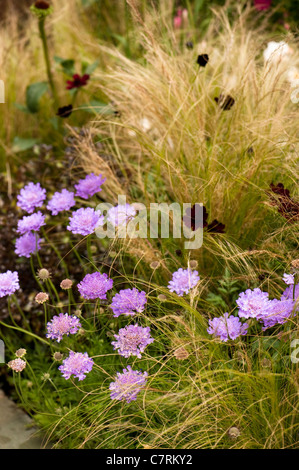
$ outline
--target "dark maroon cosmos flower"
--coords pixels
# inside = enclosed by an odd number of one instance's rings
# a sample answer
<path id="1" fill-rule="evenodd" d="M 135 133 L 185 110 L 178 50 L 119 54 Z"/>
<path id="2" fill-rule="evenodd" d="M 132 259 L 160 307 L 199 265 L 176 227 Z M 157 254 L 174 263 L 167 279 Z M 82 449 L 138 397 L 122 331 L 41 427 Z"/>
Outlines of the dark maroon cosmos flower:
<path id="1" fill-rule="evenodd" d="M 283 217 L 289 221 L 294 222 L 299 219 L 299 202 L 298 202 L 291 198 L 289 190 L 281 183 L 276 184 L 270 183 L 271 192 L 268 192 L 271 202 L 272 206 L 277 206 L 278 211 Z"/>
<path id="2" fill-rule="evenodd" d="M 187 48 L 191 50 L 191 48 L 192 50 L 194 46 L 192 41 L 187 41 L 185 45 L 186 45 Z"/>
<path id="3" fill-rule="evenodd" d="M 185 215 L 183 217 L 183 221 L 184 223 L 187 227 L 192 229 L 192 231 L 196 231 L 199 228 L 203 228 L 208 226 L 207 222 L 208 214 L 205 207 L 204 206 L 200 206 L 200 204 L 194 204 L 191 208 L 187 208 L 186 211 Z M 201 209 L 202 211 L 202 221 L 201 218 Z"/>
<path id="4" fill-rule="evenodd" d="M 86 74 L 82 75 L 84 76 L 77 75 L 79 74 L 74 74 L 73 76 L 73 80 L 68 80 L 66 89 L 69 90 L 76 88 L 79 88 L 83 86 L 86 86 L 89 79 L 90 79 L 90 75 Z"/>
<path id="5" fill-rule="evenodd" d="M 232 106 L 233 106 L 235 102 L 234 98 L 229 95 L 226 95 L 220 94 L 220 96 L 214 98 L 215 101 L 219 106 L 221 108 L 224 110 L 230 110 Z"/>
<path id="6" fill-rule="evenodd" d="M 197 62 L 198 65 L 202 67 L 205 67 L 209 60 L 209 58 L 208 54 L 200 54 L 202 55 L 198 55 Z"/>
<path id="7" fill-rule="evenodd" d="M 68 118 L 72 113 L 73 107 L 70 103 L 70 105 L 65 106 L 58 109 L 58 111 L 56 115 L 62 118 Z"/>
<path id="8" fill-rule="evenodd" d="M 34 6 L 39 9 L 46 10 L 50 8 L 50 4 L 48 2 L 41 0 L 39 0 L 35 2 Z"/>
<path id="9" fill-rule="evenodd" d="M 225 233 L 225 225 L 220 222 L 216 219 L 215 219 L 208 225 L 207 230 L 210 233 Z"/>

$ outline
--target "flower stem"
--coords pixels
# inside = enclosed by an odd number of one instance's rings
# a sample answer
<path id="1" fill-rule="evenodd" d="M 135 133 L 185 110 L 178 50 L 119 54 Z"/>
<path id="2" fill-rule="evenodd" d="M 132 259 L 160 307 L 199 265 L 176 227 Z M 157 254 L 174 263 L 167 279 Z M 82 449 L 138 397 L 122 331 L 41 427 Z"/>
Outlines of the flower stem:
<path id="1" fill-rule="evenodd" d="M 39 31 L 43 46 L 44 57 L 46 65 L 48 79 L 49 83 L 53 96 L 55 108 L 55 110 L 58 109 L 58 97 L 51 69 L 47 39 L 45 31 L 45 18 L 41 18 L 40 20 L 39 18 Z"/>

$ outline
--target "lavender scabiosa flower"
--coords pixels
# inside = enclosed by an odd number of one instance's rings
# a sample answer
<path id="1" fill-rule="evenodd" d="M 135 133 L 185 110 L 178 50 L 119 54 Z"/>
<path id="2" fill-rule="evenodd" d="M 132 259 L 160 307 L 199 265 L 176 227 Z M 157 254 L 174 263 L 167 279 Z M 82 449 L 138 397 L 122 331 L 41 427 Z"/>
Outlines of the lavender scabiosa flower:
<path id="1" fill-rule="evenodd" d="M 103 178 L 102 175 L 97 176 L 93 173 L 92 173 L 88 175 L 83 179 L 79 180 L 78 184 L 75 185 L 76 192 L 76 196 L 78 196 L 84 199 L 87 199 L 102 190 L 101 186 L 106 180 L 106 178 Z"/>
<path id="2" fill-rule="evenodd" d="M 40 244 L 41 240 L 40 239 L 36 233 L 29 232 L 16 239 L 16 247 L 15 252 L 19 257 L 23 256 L 29 259 L 31 255 L 36 253 L 40 248 Z"/>
<path id="3" fill-rule="evenodd" d="M 78 289 L 82 297 L 86 299 L 101 299 L 103 300 L 107 298 L 106 294 L 108 290 L 112 289 L 113 285 L 113 280 L 109 278 L 106 273 L 101 274 L 100 272 L 96 272 L 91 274 L 87 274 L 83 279 L 78 285 Z"/>
<path id="4" fill-rule="evenodd" d="M 46 337 L 52 339 L 56 339 L 58 343 L 62 340 L 64 335 L 75 334 L 81 326 L 79 319 L 76 316 L 72 316 L 67 314 L 60 313 L 59 316 L 55 315 L 50 322 L 47 323 L 47 333 Z"/>
<path id="5" fill-rule="evenodd" d="M 23 210 L 30 214 L 38 207 L 42 207 L 43 203 L 46 198 L 46 190 L 41 187 L 39 183 L 34 184 L 33 182 L 29 182 L 23 189 L 21 189 L 20 193 L 17 197 L 17 205 Z"/>
<path id="6" fill-rule="evenodd" d="M 233 340 L 242 335 L 244 335 L 247 333 L 248 325 L 247 323 L 242 324 L 238 318 L 232 315 L 225 313 L 222 317 L 216 318 L 209 320 L 209 327 L 207 330 L 209 334 L 214 335 L 219 338 L 225 342 L 231 339 Z"/>
<path id="7" fill-rule="evenodd" d="M 11 361 L 7 364 L 9 368 L 16 372 L 21 372 L 25 369 L 26 365 L 26 361 L 20 358 L 18 358 Z"/>
<path id="8" fill-rule="evenodd" d="M 19 279 L 17 271 L 13 272 L 12 273 L 9 269 L 8 271 L 4 273 L 0 273 L 0 298 L 5 296 L 7 295 L 11 295 L 17 290 L 20 288 L 19 283 Z"/>
<path id="9" fill-rule="evenodd" d="M 40 230 L 41 227 L 45 225 L 45 217 L 40 211 L 38 212 L 33 214 L 29 216 L 25 216 L 20 220 L 18 221 L 17 232 L 21 234 L 24 234 L 29 232 L 32 231 L 36 232 Z"/>
<path id="10" fill-rule="evenodd" d="M 136 210 L 132 205 L 128 204 L 121 204 L 111 208 L 108 211 L 107 217 L 107 221 L 109 222 L 115 227 L 125 226 L 126 224 L 136 216 Z"/>
<path id="11" fill-rule="evenodd" d="M 70 351 L 69 356 L 63 360 L 62 365 L 58 367 L 64 378 L 68 380 L 72 375 L 80 381 L 84 380 L 86 378 L 86 374 L 90 372 L 92 369 L 94 362 L 88 355 L 87 352 L 83 353 L 77 353 L 73 351 Z"/>
<path id="12" fill-rule="evenodd" d="M 51 211 L 52 215 L 56 215 L 61 212 L 64 211 L 68 210 L 76 204 L 74 197 L 74 193 L 69 191 L 63 188 L 61 192 L 55 192 L 50 201 L 48 202 L 47 209 Z"/>
<path id="13" fill-rule="evenodd" d="M 259 319 L 263 314 L 263 312 L 267 309 L 269 301 L 269 295 L 267 292 L 263 292 L 258 288 L 253 289 L 255 290 L 248 289 L 244 292 L 240 293 L 239 297 L 236 301 L 239 308 L 239 312 L 238 313 L 239 317 L 250 318 L 255 318 Z"/>
<path id="14" fill-rule="evenodd" d="M 128 365 L 127 368 L 123 369 L 123 373 L 118 372 L 115 378 L 115 382 L 111 382 L 109 388 L 111 392 L 110 396 L 112 400 L 113 399 L 120 400 L 120 401 L 125 400 L 128 404 L 132 401 L 136 400 L 138 394 L 146 384 L 148 374 L 145 372 L 134 370 Z"/>
<path id="15" fill-rule="evenodd" d="M 127 289 L 122 290 L 113 297 L 112 302 L 110 307 L 113 311 L 114 315 L 112 316 L 117 317 L 123 314 L 128 316 L 143 312 L 145 305 L 147 301 L 146 297 L 146 293 L 143 291 L 139 292 L 137 288 Z"/>
<path id="16" fill-rule="evenodd" d="M 150 336 L 150 327 L 143 327 L 136 325 L 129 325 L 119 330 L 118 334 L 114 335 L 116 340 L 111 343 L 113 346 L 115 351 L 117 349 L 119 354 L 127 358 L 131 356 L 136 356 L 141 359 L 141 353 L 143 353 L 147 345 L 152 343 L 155 340 Z"/>
<path id="17" fill-rule="evenodd" d="M 274 299 L 269 301 L 267 310 L 265 311 L 260 319 L 264 324 L 263 330 L 269 328 L 278 324 L 283 324 L 291 317 L 294 310 L 295 304 L 292 299 L 286 299 L 280 300 Z"/>
<path id="18" fill-rule="evenodd" d="M 102 216 L 100 211 L 96 211 L 91 208 L 81 208 L 73 213 L 69 220 L 69 224 L 66 229 L 70 231 L 74 234 L 80 234 L 86 236 L 92 233 L 100 226 L 104 225 L 104 217 Z"/>
<path id="19" fill-rule="evenodd" d="M 295 285 L 290 285 L 286 288 L 281 297 L 281 300 L 290 299 L 291 299 L 298 303 L 299 299 L 299 283 L 294 286 Z"/>
<path id="20" fill-rule="evenodd" d="M 192 271 L 191 269 L 185 269 L 179 268 L 178 271 L 174 272 L 171 280 L 168 285 L 168 289 L 172 292 L 176 292 L 179 296 L 183 296 L 184 294 L 188 294 L 192 288 L 196 286 L 200 278 L 196 270 Z"/>
<path id="21" fill-rule="evenodd" d="M 295 281 L 294 279 L 294 275 L 292 274 L 288 274 L 284 273 L 282 280 L 288 285 L 293 285 Z"/>

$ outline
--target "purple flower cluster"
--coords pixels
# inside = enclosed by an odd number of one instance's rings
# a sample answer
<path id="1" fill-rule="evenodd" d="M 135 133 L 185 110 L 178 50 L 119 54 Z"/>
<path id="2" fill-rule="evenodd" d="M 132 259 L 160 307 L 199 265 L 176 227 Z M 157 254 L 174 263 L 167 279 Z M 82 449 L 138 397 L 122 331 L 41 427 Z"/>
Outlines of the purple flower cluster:
<path id="1" fill-rule="evenodd" d="M 86 236 L 92 233 L 100 226 L 104 224 L 104 217 L 102 216 L 100 211 L 96 211 L 91 208 L 81 208 L 73 213 L 69 220 L 69 224 L 66 229 L 70 231 L 74 234 L 80 234 Z"/>
<path id="2" fill-rule="evenodd" d="M 47 333 L 46 337 L 52 339 L 56 339 L 58 343 L 62 340 L 64 335 L 75 334 L 81 326 L 79 319 L 76 316 L 72 316 L 67 314 L 60 313 L 59 316 L 55 315 L 50 322 L 47 323 Z"/>
<path id="3" fill-rule="evenodd" d="M 113 280 L 109 278 L 106 273 L 101 274 L 100 272 L 96 272 L 91 274 L 87 274 L 83 279 L 78 285 L 78 289 L 82 297 L 86 299 L 107 299 L 106 294 L 108 290 L 112 289 L 113 285 Z"/>
<path id="4" fill-rule="evenodd" d="M 8 295 L 12 295 L 14 292 L 20 288 L 19 284 L 19 280 L 18 273 L 16 272 L 11 272 L 9 269 L 8 271 L 4 273 L 0 273 L 0 298 Z"/>
<path id="5" fill-rule="evenodd" d="M 197 271 L 193 271 L 190 269 L 185 269 L 179 268 L 178 271 L 174 272 L 171 280 L 168 285 L 168 289 L 172 292 L 176 292 L 179 296 L 183 296 L 184 294 L 188 294 L 192 288 L 196 286 L 200 278 Z"/>
<path id="6" fill-rule="evenodd" d="M 247 323 L 242 324 L 238 317 L 225 313 L 222 317 L 216 318 L 209 320 L 209 327 L 207 330 L 209 334 L 219 337 L 222 341 L 226 342 L 230 339 L 234 340 L 238 337 L 247 333 L 248 325 Z"/>
<path id="7" fill-rule="evenodd" d="M 102 190 L 101 186 L 106 180 L 106 178 L 103 178 L 102 175 L 97 176 L 93 173 L 92 173 L 88 175 L 83 179 L 79 180 L 78 184 L 75 185 L 76 192 L 76 196 L 78 196 L 84 199 L 87 199 Z"/>
<path id="8" fill-rule="evenodd" d="M 150 327 L 143 327 L 136 325 L 130 325 L 120 329 L 118 334 L 114 335 L 116 340 L 111 343 L 113 346 L 115 351 L 117 349 L 119 354 L 127 358 L 131 356 L 136 356 L 141 359 L 141 353 L 145 351 L 146 346 L 154 341 L 150 334 Z"/>
<path id="9" fill-rule="evenodd" d="M 268 306 L 269 300 L 269 294 L 266 292 L 262 292 L 258 287 L 253 290 L 248 289 L 244 292 L 242 292 L 236 302 L 239 308 L 239 312 L 238 313 L 239 317 L 248 318 L 256 318 L 258 319 L 262 317 L 264 313 Z"/>
<path id="10" fill-rule="evenodd" d="M 42 207 L 43 203 L 46 198 L 46 190 L 41 187 L 39 182 L 35 184 L 31 182 L 21 189 L 20 193 L 17 197 L 17 205 L 23 210 L 29 213 L 29 214 L 33 212 L 37 207 Z"/>
<path id="11" fill-rule="evenodd" d="M 117 372 L 114 382 L 111 382 L 109 388 L 111 392 L 111 399 L 121 400 L 119 401 L 125 400 L 128 404 L 132 401 L 136 400 L 138 394 L 146 384 L 148 374 L 145 372 L 134 370 L 129 365 L 127 368 L 123 369 L 123 373 Z"/>
<path id="12" fill-rule="evenodd" d="M 287 299 L 291 299 L 295 301 L 296 302 L 298 302 L 299 296 L 299 284 L 294 285 L 289 285 L 285 290 L 282 295 L 281 300 Z"/>
<path id="13" fill-rule="evenodd" d="M 294 279 L 294 275 L 292 274 L 288 274 L 284 273 L 283 278 L 282 278 L 284 282 L 288 285 L 294 285 L 295 280 Z"/>
<path id="14" fill-rule="evenodd" d="M 54 215 L 54 216 L 63 211 L 68 210 L 75 205 L 74 193 L 69 191 L 63 188 L 61 192 L 55 192 L 53 196 L 49 202 L 48 201 L 47 209 L 51 211 L 52 215 Z"/>
<path id="15" fill-rule="evenodd" d="M 128 316 L 143 312 L 147 301 L 146 294 L 144 291 L 139 292 L 137 288 L 127 289 L 122 290 L 113 297 L 111 305 L 112 311 L 113 309 L 114 317 L 117 317 L 123 314 Z"/>
<path id="16" fill-rule="evenodd" d="M 274 299 L 269 301 L 267 309 L 264 313 L 260 318 L 264 325 L 263 330 L 276 325 L 277 324 L 282 324 L 286 322 L 292 315 L 294 308 L 294 304 L 293 300 L 289 299 L 280 300 Z"/>
<path id="17" fill-rule="evenodd" d="M 62 365 L 58 368 L 61 372 L 63 377 L 68 380 L 72 375 L 80 381 L 86 378 L 86 374 L 92 370 L 94 362 L 88 355 L 87 352 L 83 353 L 73 352 L 75 351 L 70 351 L 69 356 L 65 359 L 63 361 Z"/>
<path id="18" fill-rule="evenodd" d="M 32 231 L 35 232 L 39 231 L 41 227 L 45 225 L 45 217 L 39 210 L 38 212 L 33 214 L 29 216 L 25 216 L 20 220 L 18 221 L 17 232 L 21 234 L 24 234 Z"/>
<path id="19" fill-rule="evenodd" d="M 40 248 L 40 239 L 36 233 L 28 232 L 23 235 L 16 240 L 16 247 L 15 252 L 19 257 L 23 256 L 29 259 L 31 255 L 36 253 Z"/>

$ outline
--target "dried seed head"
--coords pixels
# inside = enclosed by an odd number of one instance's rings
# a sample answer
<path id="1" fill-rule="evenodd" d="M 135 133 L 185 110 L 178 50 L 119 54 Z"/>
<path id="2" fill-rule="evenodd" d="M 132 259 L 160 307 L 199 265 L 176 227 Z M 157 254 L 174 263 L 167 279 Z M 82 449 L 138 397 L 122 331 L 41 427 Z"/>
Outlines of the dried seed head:
<path id="1" fill-rule="evenodd" d="M 299 259 L 295 259 L 297 260 L 293 260 L 291 263 L 291 265 L 294 270 L 299 272 Z"/>
<path id="2" fill-rule="evenodd" d="M 198 266 L 198 262 L 195 260 L 190 260 L 189 265 L 191 270 L 192 269 L 196 269 Z"/>
<path id="3" fill-rule="evenodd" d="M 42 268 L 38 270 L 37 275 L 38 279 L 44 282 L 49 279 L 51 278 L 51 276 L 50 271 L 45 268 Z"/>
<path id="4" fill-rule="evenodd" d="M 237 439 L 240 435 L 241 434 L 240 430 L 236 427 L 231 427 L 228 431 L 228 436 L 232 439 Z"/>
<path id="5" fill-rule="evenodd" d="M 56 361 L 58 361 L 58 362 L 62 360 L 64 356 L 63 355 L 63 354 L 59 352 L 55 352 L 53 355 L 53 359 Z"/>
<path id="6" fill-rule="evenodd" d="M 39 293 L 35 296 L 35 301 L 40 304 L 42 304 L 47 301 L 49 300 L 49 295 L 47 293 L 41 292 Z"/>
<path id="7" fill-rule="evenodd" d="M 46 381 L 50 379 L 50 374 L 48 373 L 44 373 L 41 378 L 43 380 L 41 381 Z"/>
<path id="8" fill-rule="evenodd" d="M 27 388 L 32 388 L 33 386 L 33 382 L 31 381 L 27 381 L 26 384 Z"/>
<path id="9" fill-rule="evenodd" d="M 167 299 L 167 297 L 163 294 L 159 294 L 157 298 L 162 302 L 166 301 Z"/>
<path id="10" fill-rule="evenodd" d="M 154 270 L 158 268 L 160 266 L 160 262 L 158 261 L 153 261 L 150 265 L 151 269 L 155 269 Z"/>
<path id="11" fill-rule="evenodd" d="M 71 288 L 73 284 L 73 281 L 69 279 L 65 279 L 60 283 L 60 287 L 63 289 L 67 290 Z"/>
<path id="12" fill-rule="evenodd" d="M 76 315 L 74 316 L 81 317 L 82 313 L 82 311 L 78 309 L 76 310 L 75 310 L 74 314 Z"/>
<path id="13" fill-rule="evenodd" d="M 184 360 L 188 358 L 189 357 L 189 353 L 188 352 L 184 347 L 180 347 L 174 351 L 174 356 L 179 360 Z"/>
<path id="14" fill-rule="evenodd" d="M 85 330 L 82 328 L 81 327 L 78 331 L 79 335 L 84 336 L 85 334 Z"/>
<path id="15" fill-rule="evenodd" d="M 265 358 L 261 361 L 261 365 L 263 368 L 270 369 L 272 368 L 272 364 L 270 360 L 266 358 Z"/>
<path id="16" fill-rule="evenodd" d="M 15 355 L 19 358 L 21 358 L 26 355 L 27 351 L 25 350 L 27 349 L 22 348 L 18 349 L 15 353 Z"/>

